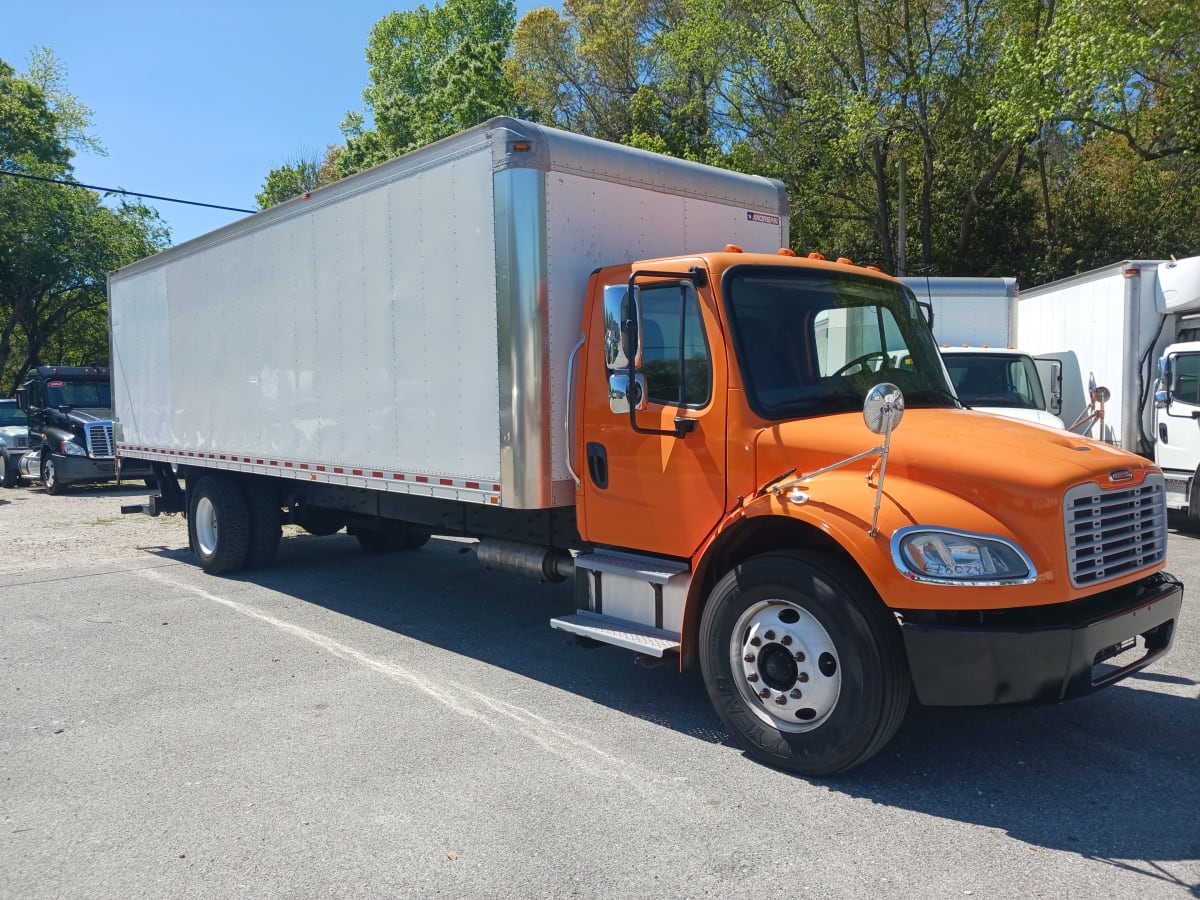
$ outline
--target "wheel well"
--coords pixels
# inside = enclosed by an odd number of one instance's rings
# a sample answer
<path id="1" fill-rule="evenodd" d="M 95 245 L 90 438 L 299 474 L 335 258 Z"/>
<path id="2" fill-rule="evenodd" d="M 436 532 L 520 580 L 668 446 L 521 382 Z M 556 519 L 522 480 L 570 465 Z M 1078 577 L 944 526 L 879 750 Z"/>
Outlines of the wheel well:
<path id="1" fill-rule="evenodd" d="M 790 518 L 772 515 L 749 518 L 723 532 L 710 548 L 696 573 L 690 592 L 691 600 L 686 605 L 682 630 L 681 669 L 687 669 L 696 663 L 700 619 L 713 588 L 724 575 L 748 558 L 771 551 L 789 549 L 815 549 L 845 560 L 847 564 L 861 571 L 856 561 L 844 548 L 815 526 Z"/>

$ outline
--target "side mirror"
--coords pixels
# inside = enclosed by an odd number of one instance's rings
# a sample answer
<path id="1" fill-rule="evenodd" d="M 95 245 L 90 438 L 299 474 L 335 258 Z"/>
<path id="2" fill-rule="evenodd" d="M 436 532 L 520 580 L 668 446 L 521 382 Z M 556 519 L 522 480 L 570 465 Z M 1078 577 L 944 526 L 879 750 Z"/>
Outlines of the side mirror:
<path id="1" fill-rule="evenodd" d="M 1061 362 L 1053 361 L 1050 366 L 1050 382 L 1048 386 L 1049 400 L 1049 410 L 1052 414 L 1059 415 L 1062 411 L 1062 396 L 1063 366 Z"/>
<path id="2" fill-rule="evenodd" d="M 18 408 L 28 411 L 26 396 L 26 388 L 18 388 L 15 392 L 15 397 Z"/>
<path id="3" fill-rule="evenodd" d="M 605 355 L 609 378 L 610 409 L 613 413 L 624 415 L 630 412 L 631 400 L 636 410 L 645 409 L 646 395 L 644 379 L 640 374 L 634 374 L 641 366 L 640 308 L 638 302 L 638 290 L 636 286 L 631 291 L 624 285 L 606 287 L 604 296 Z"/>

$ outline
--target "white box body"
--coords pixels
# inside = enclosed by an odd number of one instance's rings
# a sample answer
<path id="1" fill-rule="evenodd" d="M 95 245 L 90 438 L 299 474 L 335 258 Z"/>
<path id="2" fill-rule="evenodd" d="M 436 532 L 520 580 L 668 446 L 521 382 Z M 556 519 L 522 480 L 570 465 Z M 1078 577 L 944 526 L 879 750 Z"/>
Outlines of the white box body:
<path id="1" fill-rule="evenodd" d="M 123 268 L 109 277 L 114 407 L 120 455 L 530 509 L 573 504 L 574 486 L 566 462 L 567 361 L 580 336 L 587 277 L 598 266 L 720 249 L 728 243 L 771 253 L 788 243 L 788 204 L 781 183 L 669 158 L 511 119 L 495 120 Z"/>

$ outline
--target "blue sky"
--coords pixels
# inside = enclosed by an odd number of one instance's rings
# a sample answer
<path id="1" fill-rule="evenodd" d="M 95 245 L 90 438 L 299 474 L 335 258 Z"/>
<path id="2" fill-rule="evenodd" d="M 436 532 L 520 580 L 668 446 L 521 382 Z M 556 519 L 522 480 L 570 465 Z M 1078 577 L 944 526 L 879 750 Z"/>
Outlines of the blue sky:
<path id="1" fill-rule="evenodd" d="M 0 57 L 22 73 L 34 48 L 48 46 L 67 69 L 67 89 L 93 110 L 92 132 L 109 151 L 105 158 L 79 151 L 74 160 L 75 178 L 83 183 L 249 209 L 269 170 L 301 155 L 321 155 L 328 144 L 341 142 L 339 124 L 347 111 L 362 109 L 361 93 L 367 82 L 365 48 L 372 24 L 392 10 L 414 9 L 417 3 L 364 0 L 270 2 L 213 0 L 191 3 L 133 0 L 7 4 L 0 30 Z M 241 214 L 148 200 L 170 225 L 174 244 L 241 218 Z M 518 0 L 518 16 L 529 9 L 559 3 Z"/>

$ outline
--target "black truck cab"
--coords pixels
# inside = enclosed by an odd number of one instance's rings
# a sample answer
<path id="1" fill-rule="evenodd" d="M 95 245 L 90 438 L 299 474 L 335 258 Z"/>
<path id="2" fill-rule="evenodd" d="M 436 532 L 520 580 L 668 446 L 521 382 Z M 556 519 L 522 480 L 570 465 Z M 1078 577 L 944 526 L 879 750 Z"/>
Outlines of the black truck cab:
<path id="1" fill-rule="evenodd" d="M 19 473 L 25 477 L 41 480 L 50 494 L 60 494 L 71 484 L 105 482 L 118 477 L 145 477 L 150 475 L 149 464 L 132 459 L 119 469 L 113 437 L 112 406 L 109 370 L 104 367 L 39 366 L 29 370 L 24 383 L 16 392 L 17 403 L 26 412 L 29 431 L 29 450 L 18 463 Z"/>

